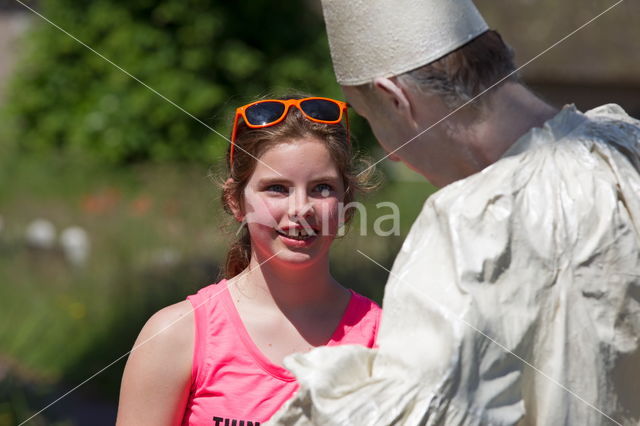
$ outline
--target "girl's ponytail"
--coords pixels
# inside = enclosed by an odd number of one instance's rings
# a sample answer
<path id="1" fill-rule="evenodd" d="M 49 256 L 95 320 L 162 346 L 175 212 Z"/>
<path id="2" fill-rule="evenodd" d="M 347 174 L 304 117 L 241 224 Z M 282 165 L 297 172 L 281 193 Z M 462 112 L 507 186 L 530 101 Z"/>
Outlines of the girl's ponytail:
<path id="1" fill-rule="evenodd" d="M 243 226 L 240 236 L 233 242 L 227 254 L 223 273 L 225 278 L 229 279 L 237 275 L 249 266 L 251 251 L 251 242 L 249 233 L 247 227 Z"/>

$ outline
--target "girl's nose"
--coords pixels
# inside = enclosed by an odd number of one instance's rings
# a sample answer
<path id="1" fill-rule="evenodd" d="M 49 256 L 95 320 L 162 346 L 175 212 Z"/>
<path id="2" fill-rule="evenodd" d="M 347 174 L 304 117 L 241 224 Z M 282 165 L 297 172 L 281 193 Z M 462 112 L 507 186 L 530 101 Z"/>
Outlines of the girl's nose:
<path id="1" fill-rule="evenodd" d="M 313 206 L 306 192 L 307 191 L 298 191 L 297 194 L 295 190 L 291 197 L 289 197 L 290 202 L 289 207 L 288 213 L 290 218 L 303 218 L 310 217 L 313 213 Z"/>

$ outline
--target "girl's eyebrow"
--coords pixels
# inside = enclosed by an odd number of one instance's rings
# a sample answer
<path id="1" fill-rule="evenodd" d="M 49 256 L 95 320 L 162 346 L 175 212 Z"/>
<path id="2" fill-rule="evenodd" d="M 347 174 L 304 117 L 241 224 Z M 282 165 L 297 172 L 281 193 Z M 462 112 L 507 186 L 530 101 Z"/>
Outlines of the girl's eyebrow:
<path id="1" fill-rule="evenodd" d="M 311 182 L 314 183 L 322 181 L 336 181 L 340 179 L 340 176 L 334 175 L 325 175 L 327 176 L 323 176 L 312 179 Z"/>
<path id="2" fill-rule="evenodd" d="M 260 185 L 278 183 L 290 183 L 290 179 L 289 181 L 285 176 L 273 176 L 269 177 L 260 178 L 257 183 Z"/>
<path id="3" fill-rule="evenodd" d="M 258 180 L 258 184 L 277 183 L 289 183 L 293 182 L 285 177 L 287 176 L 270 176 L 268 177 L 263 177 Z M 325 175 L 323 176 L 315 177 L 308 182 L 314 183 L 322 181 L 335 181 L 340 179 L 340 176 L 336 175 Z"/>

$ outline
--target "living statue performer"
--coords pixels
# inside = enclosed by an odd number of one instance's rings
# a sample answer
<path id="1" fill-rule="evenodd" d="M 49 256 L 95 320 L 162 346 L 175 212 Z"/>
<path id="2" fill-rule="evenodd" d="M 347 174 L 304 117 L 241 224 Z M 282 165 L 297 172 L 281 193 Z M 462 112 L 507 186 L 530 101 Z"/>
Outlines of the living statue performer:
<path id="1" fill-rule="evenodd" d="M 321 348 L 286 359 L 285 364 L 301 382 L 300 393 L 271 419 L 271 424 L 374 425 L 637 425 L 640 419 L 640 122 L 612 103 L 583 113 L 570 104 L 557 111 L 519 83 L 510 51 L 496 31 L 490 31 L 471 0 L 322 0 L 335 74 L 353 108 L 367 119 L 383 149 L 441 189 L 427 200 L 392 267 L 383 302 L 384 312 L 376 350 L 359 347 Z"/>

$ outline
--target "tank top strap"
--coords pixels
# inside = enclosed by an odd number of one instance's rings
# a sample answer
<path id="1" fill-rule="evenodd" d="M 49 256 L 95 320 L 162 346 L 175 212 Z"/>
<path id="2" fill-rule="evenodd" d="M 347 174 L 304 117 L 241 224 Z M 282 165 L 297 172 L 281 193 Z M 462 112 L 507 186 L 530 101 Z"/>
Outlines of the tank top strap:
<path id="1" fill-rule="evenodd" d="M 208 365 L 207 360 L 209 356 L 209 339 L 213 331 L 211 329 L 213 323 L 218 323 L 227 319 L 221 304 L 223 293 L 227 291 L 227 283 L 225 279 L 201 289 L 195 294 L 188 296 L 187 299 L 191 304 L 194 311 L 195 328 L 194 335 L 194 343 L 191 384 L 192 391 L 202 386 L 206 378 Z"/>

